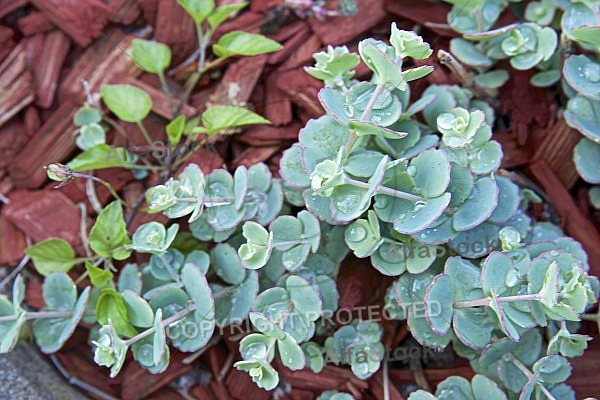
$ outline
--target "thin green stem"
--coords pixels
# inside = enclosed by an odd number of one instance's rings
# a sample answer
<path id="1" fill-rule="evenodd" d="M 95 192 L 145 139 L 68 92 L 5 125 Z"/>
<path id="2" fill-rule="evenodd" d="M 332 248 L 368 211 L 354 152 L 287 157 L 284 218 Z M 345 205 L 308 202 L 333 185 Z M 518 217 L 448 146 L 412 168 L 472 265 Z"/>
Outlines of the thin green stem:
<path id="1" fill-rule="evenodd" d="M 425 200 L 423 197 L 389 188 L 381 186 L 377 188 L 376 192 L 379 194 L 383 194 L 407 200 L 416 202 Z M 366 189 L 370 189 L 370 185 L 367 183 L 345 177 L 344 179 L 344 183 Z"/>
<path id="2" fill-rule="evenodd" d="M 385 87 L 385 83 L 380 82 L 377 85 L 371 97 L 359 119 L 359 121 L 364 122 L 367 118 L 369 114 L 372 110 L 378 98 L 383 91 Z M 345 153 L 349 155 L 355 143 L 359 137 L 355 132 L 352 132 L 345 147 Z"/>
<path id="3" fill-rule="evenodd" d="M 171 110 L 172 116 L 173 117 L 175 117 L 176 111 L 176 110 L 174 106 L 174 102 L 173 95 L 169 87 L 167 82 L 163 71 L 162 70 L 158 72 L 158 76 L 161 83 L 162 90 L 167 94 L 168 99 L 169 109 Z"/>
<path id="4" fill-rule="evenodd" d="M 73 172 L 72 175 L 73 177 L 77 177 L 81 178 L 88 179 L 101 184 L 107 188 L 113 197 L 126 207 L 127 207 L 127 205 L 125 201 L 119 196 L 113 186 L 108 182 L 102 179 L 92 175 L 83 174 L 81 173 Z"/>
<path id="5" fill-rule="evenodd" d="M 495 298 L 500 303 L 504 303 L 522 301 L 540 301 L 542 297 L 538 294 L 527 294 L 525 295 L 517 295 L 513 296 L 501 297 Z M 465 308 L 485 306 L 489 306 L 493 299 L 489 297 L 479 299 L 455 302 L 453 306 L 455 308 Z"/>
<path id="6" fill-rule="evenodd" d="M 522 364 L 520 360 L 511 355 L 511 360 L 514 365 L 528 378 L 528 380 L 532 378 L 535 375 L 523 364 Z M 549 400 L 557 400 L 544 385 L 540 382 L 536 382 L 537 385 L 547 398 Z"/>
<path id="7" fill-rule="evenodd" d="M 196 304 L 190 304 L 185 308 L 168 318 L 162 321 L 161 324 L 164 328 L 165 327 L 177 321 L 196 309 Z M 125 346 L 130 346 L 134 343 L 152 334 L 156 331 L 156 327 L 152 327 L 129 339 L 125 341 Z"/>
<path id="8" fill-rule="evenodd" d="M 143 135 L 149 146 L 152 148 L 153 144 L 153 142 L 148 132 L 141 121 L 137 121 L 136 124 Z"/>

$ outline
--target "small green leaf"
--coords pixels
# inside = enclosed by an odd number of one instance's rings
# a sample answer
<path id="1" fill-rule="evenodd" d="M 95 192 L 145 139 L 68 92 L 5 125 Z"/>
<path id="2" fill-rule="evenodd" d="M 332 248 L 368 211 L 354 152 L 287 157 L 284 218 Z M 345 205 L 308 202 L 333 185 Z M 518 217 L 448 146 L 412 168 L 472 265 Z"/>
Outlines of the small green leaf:
<path id="1" fill-rule="evenodd" d="M 279 339 L 283 339 L 287 334 L 279 328 L 280 327 L 276 324 L 268 317 L 265 314 L 257 312 L 250 312 L 249 317 L 255 329 L 256 329 L 265 335 L 272 338 Z"/>
<path id="2" fill-rule="evenodd" d="M 273 234 L 268 232 L 263 226 L 251 221 L 247 221 L 242 228 L 243 235 L 246 239 L 247 243 L 242 244 L 238 250 L 238 253 L 242 261 L 244 267 L 250 269 L 258 269 L 264 266 L 267 262 L 271 253 L 273 245 Z"/>
<path id="3" fill-rule="evenodd" d="M 100 112 L 96 109 L 88 106 L 84 106 L 77 111 L 73 118 L 74 124 L 80 127 L 91 124 L 98 124 L 102 120 L 102 116 Z"/>
<path id="4" fill-rule="evenodd" d="M 246 125 L 259 124 L 271 124 L 268 120 L 257 114 L 245 108 L 236 106 L 224 105 L 217 105 L 209 108 L 203 113 L 201 118 L 203 127 L 194 128 L 194 132 L 204 133 L 208 135 L 212 135 L 224 130 Z"/>
<path id="5" fill-rule="evenodd" d="M 89 234 L 89 243 L 91 248 L 99 255 L 103 257 L 111 257 L 120 260 L 128 258 L 131 254 L 131 250 L 126 248 L 131 242 L 126 230 L 126 226 L 121 205 L 118 201 L 114 201 L 106 206 L 98 216 L 96 221 Z"/>
<path id="6" fill-rule="evenodd" d="M 122 295 L 111 288 L 104 288 L 96 304 L 96 317 L 99 323 L 103 325 L 107 325 L 110 318 L 117 333 L 124 336 L 129 337 L 136 336 L 137 332 L 130 323 L 125 304 Z"/>
<path id="7" fill-rule="evenodd" d="M 595 62 L 585 55 L 572 55 L 567 59 L 563 68 L 563 73 L 567 81 L 572 88 L 584 96 L 592 100 L 600 101 L 600 63 Z"/>
<path id="8" fill-rule="evenodd" d="M 198 328 L 198 332 L 195 337 L 184 341 L 179 347 L 180 350 L 188 352 L 195 351 L 204 346 L 210 339 L 213 333 L 215 325 L 215 318 L 214 297 L 206 279 L 200 268 L 190 263 L 184 265 L 181 274 L 181 279 L 184 284 L 185 289 L 196 307 L 193 313 L 195 322 Z"/>
<path id="9" fill-rule="evenodd" d="M 136 293 L 140 294 L 142 289 L 141 275 L 138 268 L 136 264 L 130 263 L 127 264 L 120 270 L 118 279 L 117 286 L 119 292 L 123 292 L 128 289 Z"/>
<path id="10" fill-rule="evenodd" d="M 155 74 L 160 74 L 171 64 L 171 51 L 169 46 L 159 42 L 135 38 L 132 42 L 132 55 L 135 62 L 143 69 L 147 72 Z"/>
<path id="11" fill-rule="evenodd" d="M 473 392 L 475 399 L 505 400 L 507 399 L 505 394 L 498 386 L 495 382 L 483 375 L 478 374 L 473 377 L 472 382 L 472 386 Z"/>
<path id="12" fill-rule="evenodd" d="M 554 70 L 542 71 L 537 73 L 531 77 L 530 81 L 531 85 L 538 87 L 547 87 L 551 86 L 559 81 L 561 77 L 561 71 L 553 69 Z"/>
<path id="13" fill-rule="evenodd" d="M 76 145 L 82 150 L 87 150 L 97 145 L 106 143 L 106 134 L 103 128 L 99 124 L 95 123 L 90 123 L 92 124 L 85 125 L 80 128 L 80 132 L 76 140 Z"/>
<path id="14" fill-rule="evenodd" d="M 600 144 L 592 141 L 584 137 L 576 146 L 574 150 L 574 158 L 576 169 L 585 181 L 595 184 L 600 184 L 600 163 L 597 161 L 600 160 Z"/>
<path id="15" fill-rule="evenodd" d="M 214 30 L 230 16 L 236 12 L 242 9 L 248 5 L 248 2 L 243 1 L 243 2 L 231 4 L 226 4 L 215 9 L 212 14 L 208 16 L 207 20 L 211 28 Z"/>
<path id="16" fill-rule="evenodd" d="M 213 268 L 219 277 L 229 284 L 236 285 L 242 282 L 246 276 L 246 269 L 243 268 L 239 257 L 235 249 L 231 245 L 224 243 L 219 243 L 211 252 L 210 258 Z"/>
<path id="17" fill-rule="evenodd" d="M 112 281 L 113 277 L 113 273 L 111 271 L 101 268 L 93 266 L 90 262 L 85 262 L 85 267 L 88 274 L 93 285 L 99 287 L 103 287 L 109 285 Z"/>
<path id="18" fill-rule="evenodd" d="M 125 84 L 120 84 L 116 85 L 101 85 L 100 92 L 103 100 L 110 110 L 120 119 L 124 121 L 133 123 L 140 122 L 148 115 L 152 107 L 152 101 L 150 96 L 143 90 L 131 85 Z"/>
<path id="19" fill-rule="evenodd" d="M 177 2 L 181 5 L 192 18 L 197 25 L 206 19 L 213 11 L 215 7 L 215 3 L 214 0 L 178 0 Z"/>
<path id="20" fill-rule="evenodd" d="M 453 219 L 453 228 L 458 231 L 466 231 L 475 227 L 483 222 L 491 216 L 498 204 L 498 195 L 499 191 L 498 186 L 492 178 L 486 177 L 482 177 L 476 181 L 473 189 L 470 195 L 455 213 Z"/>
<path id="21" fill-rule="evenodd" d="M 153 362 L 156 367 L 161 363 L 164 354 L 166 350 L 166 340 L 165 327 L 162 323 L 162 310 L 158 309 L 155 316 L 153 325 L 155 330 L 153 340 Z"/>
<path id="22" fill-rule="evenodd" d="M 99 144 L 84 151 L 71 160 L 67 165 L 70 168 L 75 172 L 117 167 L 122 167 L 129 168 L 133 166 L 135 159 L 134 155 L 130 154 L 124 147 L 116 147 L 106 144 Z"/>
<path id="23" fill-rule="evenodd" d="M 142 225 L 137 229 L 132 238 L 132 248 L 139 252 L 156 254 L 157 255 L 162 255 L 166 253 L 168 248 L 172 243 L 179 228 L 179 224 L 174 224 L 169 227 L 168 230 L 160 223 L 153 221 Z"/>
<path id="24" fill-rule="evenodd" d="M 272 338 L 262 334 L 252 333 L 243 338 L 240 342 L 239 348 L 240 354 L 244 360 L 263 360 L 270 361 L 273 359 L 275 347 L 271 345 L 275 343 Z"/>
<path id="25" fill-rule="evenodd" d="M 122 294 L 127 317 L 133 326 L 144 328 L 152 327 L 154 317 L 152 309 L 148 303 L 136 293 L 130 290 L 125 290 Z"/>
<path id="26" fill-rule="evenodd" d="M 294 340 L 291 336 L 286 334 L 284 338 L 277 341 L 278 348 L 279 352 L 283 365 L 292 370 L 299 370 L 305 367 L 306 361 L 305 356 L 301 348 Z"/>
<path id="27" fill-rule="evenodd" d="M 83 316 L 90 296 L 90 287 L 86 287 L 77 300 L 71 307 L 72 312 L 72 316 L 67 318 L 48 318 L 35 320 L 33 324 L 33 333 L 38 345 L 43 352 L 49 354 L 58 351 L 72 335 Z"/>
<path id="28" fill-rule="evenodd" d="M 461 38 L 455 38 L 450 41 L 450 51 L 460 61 L 468 65 L 476 67 L 489 67 L 493 65 L 493 61 L 488 57 L 478 48 L 470 42 Z"/>
<path id="29" fill-rule="evenodd" d="M 172 146 L 176 146 L 179 143 L 185 127 L 185 115 L 181 115 L 167 124 L 166 129 L 167 136 Z"/>
<path id="30" fill-rule="evenodd" d="M 248 372 L 253 381 L 261 388 L 268 390 L 272 390 L 279 384 L 279 374 L 268 362 L 261 360 L 249 360 L 247 361 L 237 361 L 234 365 L 237 369 Z"/>
<path id="31" fill-rule="evenodd" d="M 409 397 L 408 396 L 408 400 L 437 400 L 439 399 L 430 393 L 423 390 L 418 390 L 416 391 L 411 393 Z"/>
<path id="32" fill-rule="evenodd" d="M 314 373 L 319 373 L 323 370 L 324 364 L 324 358 L 322 352 L 321 346 L 313 342 L 306 342 L 301 347 L 304 353 L 305 358 L 307 367 Z"/>
<path id="33" fill-rule="evenodd" d="M 505 70 L 495 70 L 485 73 L 476 75 L 474 78 L 475 83 L 480 86 L 484 88 L 495 89 L 500 87 L 504 85 L 508 81 L 509 77 L 509 73 Z"/>
<path id="34" fill-rule="evenodd" d="M 444 335 L 449 331 L 453 314 L 453 310 L 452 305 L 454 288 L 450 276 L 446 274 L 437 275 L 429 286 L 428 286 L 424 300 L 425 308 L 425 316 L 427 320 L 434 332 L 440 335 Z"/>
<path id="35" fill-rule="evenodd" d="M 237 55 L 252 56 L 277 51 L 283 48 L 283 46 L 273 40 L 269 39 L 262 35 L 238 31 L 232 31 L 220 37 L 216 44 L 213 45 L 213 51 L 219 58 L 225 58 Z"/>
<path id="36" fill-rule="evenodd" d="M 6 353 L 12 350 L 19 340 L 19 335 L 22 327 L 26 322 L 26 312 L 23 310 L 18 311 L 5 296 L 0 296 L 0 317 L 11 317 L 16 316 L 16 319 L 4 322 L 0 322 L 0 354 Z"/>
<path id="37" fill-rule="evenodd" d="M 69 311 L 73 309 L 77 298 L 77 293 L 76 286 L 66 273 L 58 271 L 56 271 L 48 275 L 43 285 L 43 293 L 44 301 L 49 310 L 60 311 Z"/>
<path id="38" fill-rule="evenodd" d="M 62 271 L 67 272 L 76 264 L 82 260 L 77 259 L 74 251 L 68 242 L 58 238 L 50 238 L 29 247 L 24 251 L 33 261 L 36 269 L 42 276 L 47 276 L 54 271 Z"/>
<path id="39" fill-rule="evenodd" d="M 317 319 L 320 316 L 322 308 L 322 303 L 316 290 L 311 286 L 307 280 L 298 276 L 289 276 L 286 281 L 286 288 L 288 292 L 290 300 L 298 311 L 309 319 L 313 321 Z"/>

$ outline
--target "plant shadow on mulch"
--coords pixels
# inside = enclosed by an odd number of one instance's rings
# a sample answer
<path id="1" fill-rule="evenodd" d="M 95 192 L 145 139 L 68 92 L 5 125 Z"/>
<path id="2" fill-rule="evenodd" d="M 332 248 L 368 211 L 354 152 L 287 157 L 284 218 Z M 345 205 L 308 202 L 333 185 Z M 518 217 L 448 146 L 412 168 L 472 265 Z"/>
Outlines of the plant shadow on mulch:
<path id="1" fill-rule="evenodd" d="M 29 238 L 34 242 L 56 235 L 81 250 L 80 228 L 83 217 L 89 226 L 94 213 L 83 182 L 76 182 L 56 191 L 41 167 L 54 162 L 66 162 L 75 155 L 73 115 L 86 99 L 81 83 L 88 80 L 91 91 L 96 93 L 101 83 L 129 83 L 145 89 L 153 97 L 153 113 L 145 122 L 152 139 L 162 141 L 164 121 L 170 117 L 169 102 L 156 77 L 142 72 L 126 52 L 136 35 L 151 36 L 173 48 L 173 66 L 181 63 L 196 49 L 194 24 L 175 0 L 72 1 L 0 0 L 0 147 L 0 194 L 8 199 L 0 214 L 0 265 L 17 265 Z M 362 0 L 358 2 L 358 16 L 336 17 L 323 22 L 312 19 L 303 20 L 293 17 L 268 36 L 285 45 L 278 53 L 233 60 L 203 79 L 183 109 L 185 116 L 198 115 L 210 104 L 248 104 L 272 122 L 271 126 L 254 126 L 232 136 L 223 136 L 188 161 L 199 164 L 205 173 L 222 166 L 232 168 L 264 161 L 276 176 L 282 152 L 297 140 L 298 131 L 307 121 L 324 113 L 316 97 L 321 83 L 304 72 L 302 67 L 312 63 L 312 54 L 329 45 L 347 45 L 352 51 L 363 37 L 385 38 L 393 21 L 402 29 L 418 29 L 435 50 L 448 48 L 448 40 L 457 34 L 438 25 L 428 29 L 424 23 L 446 24 L 448 4 L 402 0 Z M 530 73 L 511 70 L 510 80 L 501 90 L 499 111 L 504 126 L 498 125 L 494 137 L 502 144 L 504 155 L 502 167 L 519 173 L 523 182 L 533 183 L 546 192 L 564 231 L 583 244 L 590 257 L 591 274 L 600 276 L 600 236 L 587 199 L 587 189 L 579 180 L 572 161 L 572 149 L 581 137 L 558 117 L 557 92 L 529 86 Z M 108 379 L 108 369 L 94 365 L 86 330 L 81 327 L 56 357 L 70 374 L 115 397 L 125 399 L 182 399 L 181 390 L 198 399 L 268 399 L 274 395 L 258 389 L 248 376 L 232 367 L 238 344 L 224 338 L 190 365 L 181 363 L 186 354 L 174 352 L 168 370 L 159 376 L 150 374 L 129 358 L 119 377 Z M 358 380 L 349 369 L 329 365 L 318 376 L 306 370 L 293 372 L 279 366 L 283 381 L 291 386 L 279 399 L 314 399 L 321 391 L 339 389 L 367 399 L 383 398 L 383 378 L 381 370 L 367 381 Z M 428 360 L 390 364 L 390 399 L 403 399 L 403 391 L 425 381 L 432 387 L 450 375 L 473 376 L 466 360 L 444 354 Z M 377 303 L 389 282 L 365 267 L 361 261 L 349 259 L 340 280 L 340 306 L 353 307 Z M 595 372 L 600 368 L 600 350 L 596 325 L 583 322 L 582 332 L 595 336 L 584 356 L 572 360 L 574 371 L 569 381 L 580 397 L 592 396 L 600 392 Z M 134 201 L 158 178 L 152 174 L 144 181 L 135 180 L 127 170 L 98 170 L 98 176 L 111 182 L 129 203 Z M 260 0 L 218 30 L 215 37 L 234 29 L 259 33 L 266 14 L 278 1 Z M 432 57 L 417 63 L 435 65 L 435 71 L 411 87 L 413 96 L 418 97 L 428 84 L 459 84 L 455 77 Z M 405 323 L 384 321 L 386 346 L 411 345 Z M 26 305 L 42 307 L 41 288 L 34 275 L 27 285 Z M 182 67 L 168 80 L 174 89 L 190 71 Z M 136 144 L 143 140 L 132 124 L 119 123 Z M 158 217 L 140 214 L 135 216 L 131 229 Z M 98 200 L 105 205 L 111 196 L 104 187 L 96 186 Z M 113 132 L 108 137 L 112 145 L 127 144 Z M 549 213 L 540 206 L 533 211 L 539 218 Z M 511 23 L 512 17 L 504 14 L 499 24 Z M 369 73 L 364 65 L 358 67 L 359 77 Z"/>

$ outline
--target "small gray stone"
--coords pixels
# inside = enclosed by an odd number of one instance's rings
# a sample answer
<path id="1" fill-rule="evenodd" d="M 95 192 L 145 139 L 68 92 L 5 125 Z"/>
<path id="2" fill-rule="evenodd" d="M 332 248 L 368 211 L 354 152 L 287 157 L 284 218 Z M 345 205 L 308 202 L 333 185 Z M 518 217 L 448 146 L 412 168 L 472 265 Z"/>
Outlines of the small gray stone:
<path id="1" fill-rule="evenodd" d="M 0 400 L 83 400 L 89 397 L 73 388 L 37 351 L 31 344 L 20 342 L 11 353 L 0 355 Z"/>

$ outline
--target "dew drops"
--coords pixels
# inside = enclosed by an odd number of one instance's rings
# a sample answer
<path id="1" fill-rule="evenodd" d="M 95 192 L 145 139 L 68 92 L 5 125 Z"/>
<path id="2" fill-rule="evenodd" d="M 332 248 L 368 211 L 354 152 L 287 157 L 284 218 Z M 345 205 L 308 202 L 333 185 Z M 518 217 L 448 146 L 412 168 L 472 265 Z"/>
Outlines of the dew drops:
<path id="1" fill-rule="evenodd" d="M 342 213 L 348 213 L 352 212 L 356 210 L 358 206 L 360 201 L 360 197 L 355 194 L 347 194 L 343 199 L 339 200 L 335 203 L 335 207 Z"/>
<path id="2" fill-rule="evenodd" d="M 600 82 L 600 65 L 599 65 L 595 63 L 587 63 L 583 69 L 583 74 L 586 80 L 596 83 L 596 82 Z"/>
<path id="3" fill-rule="evenodd" d="M 426 202 L 421 200 L 420 200 L 416 202 L 413 209 L 413 212 L 416 212 L 423 208 L 426 204 Z"/>
<path id="4" fill-rule="evenodd" d="M 356 226 L 351 227 L 348 232 L 348 237 L 349 241 L 355 242 L 359 242 L 363 240 L 367 237 L 367 231 L 364 227 L 359 225 L 354 225 Z"/>

